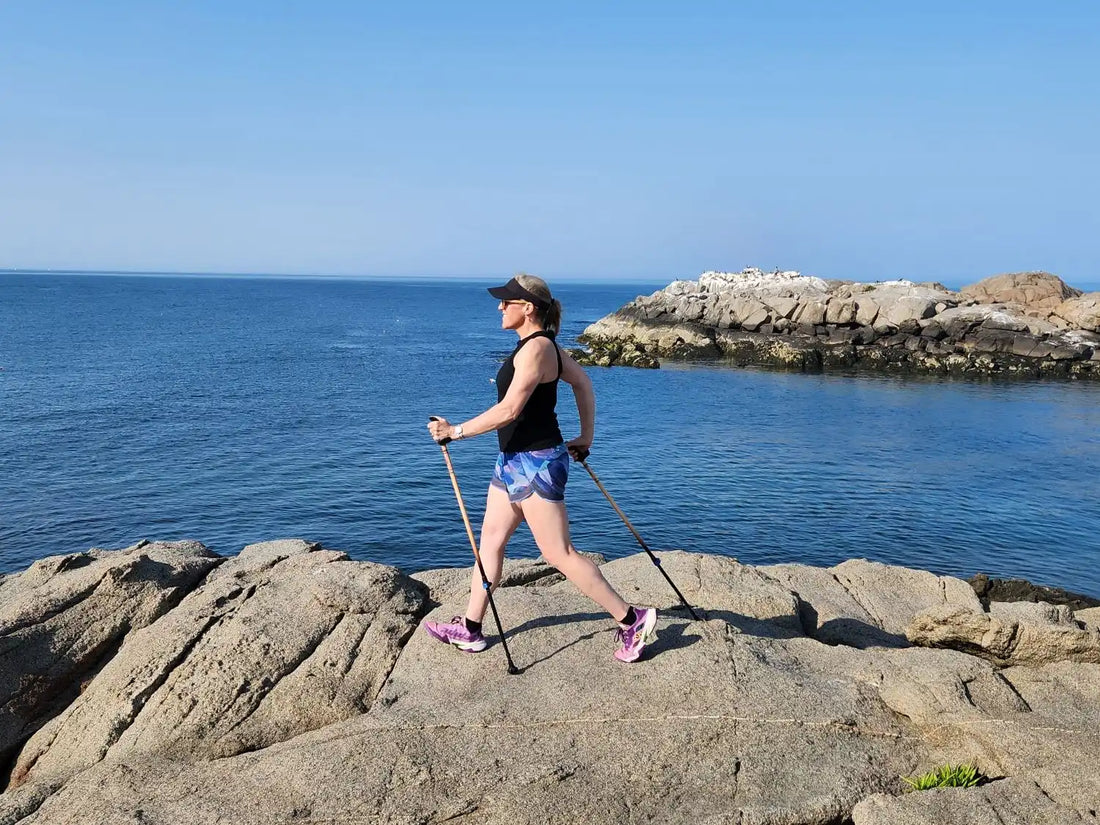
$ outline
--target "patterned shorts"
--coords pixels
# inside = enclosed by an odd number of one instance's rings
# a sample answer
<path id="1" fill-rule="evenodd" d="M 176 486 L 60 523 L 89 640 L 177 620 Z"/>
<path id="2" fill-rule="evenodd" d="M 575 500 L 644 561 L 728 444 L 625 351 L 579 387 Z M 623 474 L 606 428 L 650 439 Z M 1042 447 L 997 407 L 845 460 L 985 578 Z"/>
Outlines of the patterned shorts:
<path id="1" fill-rule="evenodd" d="M 529 451 L 500 453 L 490 485 L 507 491 L 511 503 L 520 502 L 536 492 L 541 498 L 552 501 L 563 501 L 568 474 L 570 457 L 567 447 L 563 444 L 552 448 Z"/>

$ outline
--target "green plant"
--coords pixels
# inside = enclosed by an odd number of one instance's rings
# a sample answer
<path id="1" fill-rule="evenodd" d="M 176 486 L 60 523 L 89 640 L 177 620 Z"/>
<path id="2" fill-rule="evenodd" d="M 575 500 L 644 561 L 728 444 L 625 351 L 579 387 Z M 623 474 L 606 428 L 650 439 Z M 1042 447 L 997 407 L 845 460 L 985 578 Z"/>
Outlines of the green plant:
<path id="1" fill-rule="evenodd" d="M 914 778 L 901 777 L 910 786 L 908 790 L 926 790 L 943 787 L 973 787 L 981 783 L 985 778 L 973 764 L 961 764 L 957 766 L 946 764 L 939 768 Z"/>

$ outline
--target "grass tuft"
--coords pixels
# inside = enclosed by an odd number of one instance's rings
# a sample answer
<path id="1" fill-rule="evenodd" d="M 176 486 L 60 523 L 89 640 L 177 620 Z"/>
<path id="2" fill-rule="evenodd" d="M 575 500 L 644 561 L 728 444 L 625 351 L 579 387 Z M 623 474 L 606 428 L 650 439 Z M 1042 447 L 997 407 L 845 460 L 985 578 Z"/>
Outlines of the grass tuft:
<path id="1" fill-rule="evenodd" d="M 919 791 L 945 787 L 973 787 L 982 783 L 986 778 L 972 764 L 961 764 L 957 766 L 946 764 L 939 768 L 914 778 L 901 777 L 909 786 L 909 791 Z"/>

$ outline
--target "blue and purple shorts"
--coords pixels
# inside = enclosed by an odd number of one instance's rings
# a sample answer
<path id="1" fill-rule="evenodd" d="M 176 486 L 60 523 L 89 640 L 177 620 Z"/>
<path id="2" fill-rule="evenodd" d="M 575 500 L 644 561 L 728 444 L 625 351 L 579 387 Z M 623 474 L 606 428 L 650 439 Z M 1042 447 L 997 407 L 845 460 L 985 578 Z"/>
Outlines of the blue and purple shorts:
<path id="1" fill-rule="evenodd" d="M 569 469 L 570 456 L 565 444 L 554 447 L 530 451 L 500 453 L 490 484 L 508 492 L 510 502 L 517 503 L 536 493 L 542 498 L 551 501 L 563 501 Z"/>

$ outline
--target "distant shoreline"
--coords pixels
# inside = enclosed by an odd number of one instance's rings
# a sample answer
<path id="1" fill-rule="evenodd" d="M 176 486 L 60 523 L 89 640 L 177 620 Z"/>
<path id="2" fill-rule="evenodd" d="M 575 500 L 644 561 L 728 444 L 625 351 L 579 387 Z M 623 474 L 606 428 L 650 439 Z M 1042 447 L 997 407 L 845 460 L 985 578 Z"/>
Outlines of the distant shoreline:
<path id="1" fill-rule="evenodd" d="M 0 275 L 116 277 L 189 279 L 284 280 L 363 282 L 436 283 L 444 281 L 453 284 L 481 284 L 500 281 L 501 273 L 484 275 L 349 275 L 286 273 L 189 272 L 183 271 L 19 269 L 0 269 Z M 552 283 L 573 286 L 641 286 L 658 290 L 667 283 L 667 278 L 606 278 L 571 276 L 559 276 L 552 279 Z"/>
<path id="2" fill-rule="evenodd" d="M 445 282 L 478 284 L 500 278 L 499 274 L 476 275 L 462 274 L 424 274 L 418 275 L 352 274 L 225 272 L 197 272 L 162 270 L 102 270 L 23 268 L 0 268 L 0 275 L 19 275 L 117 277 L 133 277 L 201 279 L 284 280 L 425 283 Z M 549 278 L 553 284 L 603 286 L 626 285 L 652 287 L 655 291 L 667 285 L 672 276 L 640 277 L 553 276 Z M 1087 281 L 1074 281 L 1072 285 L 1084 292 L 1100 291 L 1100 280 Z M 962 284 L 940 282 L 956 292 Z"/>

